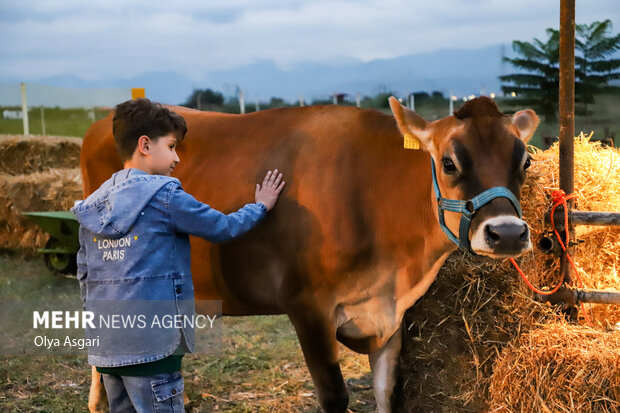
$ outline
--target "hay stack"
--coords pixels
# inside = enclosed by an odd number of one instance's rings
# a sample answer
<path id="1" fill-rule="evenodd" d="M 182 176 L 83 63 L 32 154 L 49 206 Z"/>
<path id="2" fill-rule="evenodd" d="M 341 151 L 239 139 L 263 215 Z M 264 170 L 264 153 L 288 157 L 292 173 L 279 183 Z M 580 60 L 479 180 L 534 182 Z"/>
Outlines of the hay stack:
<path id="1" fill-rule="evenodd" d="M 82 198 L 79 158 L 81 146 L 81 139 L 77 138 L 45 137 L 41 136 L 33 137 L 0 135 L 0 150 L 2 154 L 0 161 L 0 249 L 17 251 L 28 254 L 34 253 L 37 248 L 44 246 L 48 237 L 45 232 L 22 216 L 20 212 L 68 210 L 76 200 Z"/>
<path id="2" fill-rule="evenodd" d="M 522 410 L 489 390 L 496 360 L 508 343 L 515 342 L 523 334 L 541 325 L 556 326 L 562 319 L 552 307 L 532 301 L 530 292 L 509 262 L 500 262 L 457 252 L 449 257 L 427 294 L 406 313 L 403 349 L 401 355 L 403 393 L 398 405 L 398 411 L 480 412 L 489 409 L 489 400 L 493 400 L 494 408 L 502 404 L 504 411 L 545 411 L 544 409 Z M 580 137 L 575 141 L 575 188 L 579 195 L 576 206 L 581 210 L 620 211 L 620 153 L 614 148 L 603 148 L 597 143 L 590 143 L 588 138 Z M 620 280 L 617 273 L 620 230 L 610 227 L 577 229 L 578 238 L 586 241 L 575 249 L 574 257 L 579 266 L 589 274 L 583 277 L 586 288 L 620 289 Z M 534 245 L 545 234 L 544 215 L 551 205 L 551 191 L 558 188 L 558 144 L 546 151 L 534 150 L 534 160 L 522 193 L 523 218 L 529 223 Z M 535 246 L 534 251 L 520 260 L 520 265 L 534 284 L 540 287 L 555 285 L 558 271 L 557 258 L 543 253 Z M 616 306 L 592 306 L 592 310 L 597 329 L 605 328 L 620 321 L 620 308 Z M 592 335 L 582 335 L 580 341 L 587 341 L 597 334 L 608 334 L 592 330 Z M 576 376 L 573 385 L 585 389 L 580 382 L 588 378 Z M 592 401 L 598 396 L 590 392 L 583 396 Z M 526 387 L 515 378 L 514 388 Z M 610 370 L 599 373 L 611 380 Z M 503 357 L 509 367 L 509 356 Z M 500 388 L 495 384 L 491 391 Z"/>
<path id="3" fill-rule="evenodd" d="M 485 410 L 489 396 L 488 391 L 494 360 L 505 344 L 517 337 L 520 329 L 520 319 L 511 305 L 518 281 L 497 261 L 470 257 L 460 252 L 451 255 L 440 271 L 437 279 L 426 294 L 405 314 L 403 340 L 403 348 L 401 352 L 401 374 L 403 382 L 403 391 L 396 412 L 480 412 Z"/>
<path id="4" fill-rule="evenodd" d="M 13 175 L 20 175 L 43 171 L 53 168 L 73 168 L 78 167 L 82 140 L 78 138 L 59 137 L 47 136 L 0 135 L 0 152 L 2 156 L 0 160 L 0 174 Z"/>
<path id="5" fill-rule="evenodd" d="M 490 392 L 492 396 L 490 409 L 496 412 L 620 412 L 620 332 L 603 332 L 559 321 L 543 325 L 525 334 L 514 344 L 509 345 L 495 363 Z"/>
<path id="6" fill-rule="evenodd" d="M 602 147 L 598 141 L 590 141 L 591 135 L 587 137 L 582 136 L 575 138 L 575 192 L 578 196 L 575 202 L 576 210 L 592 211 L 620 212 L 620 151 L 614 148 Z M 585 241 L 574 248 L 573 257 L 580 270 L 579 274 L 586 288 L 605 289 L 620 289 L 620 276 L 618 272 L 620 265 L 620 227 L 597 227 L 577 226 L 575 238 Z M 532 166 L 532 172 L 522 192 L 524 219 L 530 224 L 533 242 L 537 243 L 549 227 L 544 226 L 544 215 L 551 205 L 551 191 L 559 187 L 558 165 L 559 153 L 559 146 L 556 142 L 549 150 L 534 152 L 535 161 Z M 558 281 L 559 262 L 553 257 L 543 253 L 536 247 L 533 252 L 520 260 L 520 265 L 532 282 L 539 286 L 554 286 Z M 592 317 L 600 327 L 607 328 L 620 321 L 620 308 L 616 306 L 599 306 L 593 305 L 587 309 L 592 312 Z M 523 286 L 521 291 L 527 294 L 527 288 Z"/>
<path id="7" fill-rule="evenodd" d="M 71 169 L 51 169 L 44 172 L 14 176 L 0 175 L 0 249 L 18 250 L 27 253 L 34 253 L 37 248 L 44 246 L 48 238 L 46 233 L 22 215 L 21 212 L 34 211 L 46 211 L 67 210 L 72 207 L 75 200 L 81 199 L 82 195 L 80 173 L 80 169 L 75 168 Z"/>

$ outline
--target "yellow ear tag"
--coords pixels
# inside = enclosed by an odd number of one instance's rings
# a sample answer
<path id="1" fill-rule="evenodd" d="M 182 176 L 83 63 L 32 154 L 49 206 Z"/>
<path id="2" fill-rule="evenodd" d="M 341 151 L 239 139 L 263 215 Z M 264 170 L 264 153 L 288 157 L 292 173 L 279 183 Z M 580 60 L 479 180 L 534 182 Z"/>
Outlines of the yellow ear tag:
<path id="1" fill-rule="evenodd" d="M 407 132 L 404 136 L 404 148 L 409 149 L 419 149 L 420 147 L 420 141 L 412 135 L 408 133 Z"/>

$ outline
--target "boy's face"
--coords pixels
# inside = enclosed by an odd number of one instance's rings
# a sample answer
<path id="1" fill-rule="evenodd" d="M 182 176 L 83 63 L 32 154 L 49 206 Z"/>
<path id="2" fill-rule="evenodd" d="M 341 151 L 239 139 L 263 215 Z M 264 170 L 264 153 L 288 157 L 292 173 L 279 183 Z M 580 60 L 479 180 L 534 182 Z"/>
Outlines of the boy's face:
<path id="1" fill-rule="evenodd" d="M 148 146 L 148 154 L 150 155 L 145 158 L 147 172 L 151 174 L 170 176 L 176 166 L 179 164 L 180 160 L 176 152 L 177 139 L 172 133 L 161 137 L 154 141 L 149 139 Z"/>

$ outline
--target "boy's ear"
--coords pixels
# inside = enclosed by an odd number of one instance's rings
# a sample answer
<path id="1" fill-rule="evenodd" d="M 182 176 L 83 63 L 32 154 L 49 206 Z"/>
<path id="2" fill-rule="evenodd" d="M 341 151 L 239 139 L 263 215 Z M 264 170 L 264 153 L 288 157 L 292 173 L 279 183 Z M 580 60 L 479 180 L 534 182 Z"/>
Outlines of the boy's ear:
<path id="1" fill-rule="evenodd" d="M 429 151 L 432 144 L 430 136 L 430 132 L 427 128 L 428 122 L 413 111 L 403 106 L 393 95 L 389 100 L 390 107 L 397 123 L 399 129 L 404 138 L 405 147 L 416 149 L 416 145 L 421 149 Z"/>
<path id="2" fill-rule="evenodd" d="M 152 144 L 152 142 L 148 136 L 144 135 L 143 135 L 139 137 L 139 138 L 136 149 L 143 155 L 148 155 Z"/>

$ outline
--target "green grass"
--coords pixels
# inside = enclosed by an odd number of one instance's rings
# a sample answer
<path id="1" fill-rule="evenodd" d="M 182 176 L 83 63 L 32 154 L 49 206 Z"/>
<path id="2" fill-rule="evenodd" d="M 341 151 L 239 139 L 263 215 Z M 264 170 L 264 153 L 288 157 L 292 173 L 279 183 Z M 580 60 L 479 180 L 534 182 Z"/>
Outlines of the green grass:
<path id="1" fill-rule="evenodd" d="M 66 136 L 82 137 L 94 121 L 89 116 L 89 110 L 79 108 L 73 109 L 48 108 L 44 108 L 45 131 L 45 135 Z M 41 108 L 37 107 L 29 108 L 29 130 L 30 134 L 39 135 L 43 135 L 41 111 Z M 0 118 L 0 134 L 24 134 L 22 119 L 17 120 Z M 95 121 L 104 118 L 110 112 L 107 110 L 94 109 Z M 21 107 L 0 107 L 0 113 L 5 110 L 21 111 Z"/>
<path id="2" fill-rule="evenodd" d="M 317 412 L 317 404 L 314 388 L 293 328 L 286 316 L 256 316 L 250 317 L 224 317 L 221 355 L 216 356 L 186 355 L 183 362 L 183 374 L 192 412 Z M 86 411 L 90 381 L 90 368 L 87 364 L 86 355 L 58 356 L 8 356 L 0 353 L 0 412 L 38 412 L 61 413 Z M 0 297 L 15 299 L 37 299 L 43 302 L 76 297 L 80 294 L 75 278 L 54 276 L 47 270 L 40 257 L 25 259 L 0 254 Z M 350 409 L 355 412 L 373 412 L 376 408 L 371 386 L 372 380 L 366 356 L 355 354 L 341 346 L 341 366 L 350 391 Z"/>

